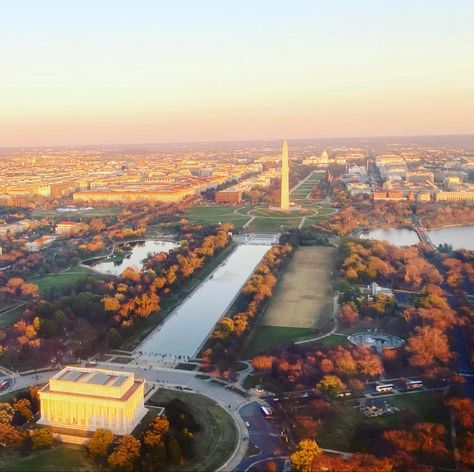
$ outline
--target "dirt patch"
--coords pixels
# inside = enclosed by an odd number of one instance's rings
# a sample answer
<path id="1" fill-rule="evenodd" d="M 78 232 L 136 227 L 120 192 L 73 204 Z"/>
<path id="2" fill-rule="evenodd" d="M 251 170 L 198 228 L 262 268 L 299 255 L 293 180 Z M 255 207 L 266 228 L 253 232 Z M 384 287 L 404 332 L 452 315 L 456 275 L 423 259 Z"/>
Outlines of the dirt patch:
<path id="1" fill-rule="evenodd" d="M 277 286 L 269 306 L 262 321 L 262 325 L 271 326 L 308 328 L 321 328 L 332 315 L 333 305 L 333 286 L 331 277 L 334 267 L 337 249 L 328 247 L 300 247 L 296 252 L 281 280 Z"/>

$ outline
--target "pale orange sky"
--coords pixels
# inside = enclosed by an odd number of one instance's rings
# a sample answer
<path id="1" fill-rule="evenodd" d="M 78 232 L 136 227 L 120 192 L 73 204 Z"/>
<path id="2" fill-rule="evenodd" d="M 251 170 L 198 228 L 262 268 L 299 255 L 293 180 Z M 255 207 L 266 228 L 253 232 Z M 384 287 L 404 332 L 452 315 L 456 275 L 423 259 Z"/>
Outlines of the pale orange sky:
<path id="1" fill-rule="evenodd" d="M 243 1 L 233 6 L 216 0 L 164 2 L 122 0 L 98 5 L 90 0 L 63 3 L 58 0 L 16 2 L 8 0 L 0 4 L 0 15 L 11 20 L 0 32 L 2 73 L 0 77 L 0 146 L 15 145 L 116 143 L 291 138 L 342 136 L 440 134 L 474 133 L 474 62 L 470 58 L 474 49 L 473 10 L 469 2 L 403 1 L 391 6 L 368 0 L 357 2 L 341 1 L 334 5 L 308 0 L 297 0 L 294 5 L 280 0 Z"/>

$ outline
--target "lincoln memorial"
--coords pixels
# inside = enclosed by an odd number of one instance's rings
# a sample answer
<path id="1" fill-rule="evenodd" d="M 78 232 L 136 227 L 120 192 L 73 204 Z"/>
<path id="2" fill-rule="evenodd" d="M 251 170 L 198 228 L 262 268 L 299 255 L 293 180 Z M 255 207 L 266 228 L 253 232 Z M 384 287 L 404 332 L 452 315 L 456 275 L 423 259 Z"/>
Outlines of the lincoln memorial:
<path id="1" fill-rule="evenodd" d="M 48 384 L 39 391 L 41 417 L 38 424 L 50 426 L 58 438 L 68 442 L 84 442 L 80 440 L 70 440 L 75 436 L 84 438 L 88 432 L 92 432 L 99 428 L 107 429 L 118 435 L 129 434 L 136 426 L 147 412 L 144 406 L 144 380 L 135 378 L 133 373 L 112 371 L 94 368 L 66 367 L 49 380 Z"/>

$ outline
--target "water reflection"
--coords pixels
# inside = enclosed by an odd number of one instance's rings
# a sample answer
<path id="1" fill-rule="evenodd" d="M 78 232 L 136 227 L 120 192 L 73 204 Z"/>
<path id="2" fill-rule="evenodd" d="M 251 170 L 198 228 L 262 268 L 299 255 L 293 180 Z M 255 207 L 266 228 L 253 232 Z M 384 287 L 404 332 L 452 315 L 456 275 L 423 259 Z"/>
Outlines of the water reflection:
<path id="1" fill-rule="evenodd" d="M 150 254 L 154 255 L 160 252 L 167 252 L 179 246 L 179 243 L 168 241 L 153 241 L 150 240 L 146 241 L 127 243 L 119 246 L 124 251 L 122 260 L 116 258 L 120 254 L 118 254 L 111 260 L 107 260 L 107 259 L 91 264 L 91 267 L 95 270 L 104 274 L 120 275 L 125 268 L 132 267 L 139 269 L 141 269 L 144 259 L 148 258 Z"/>
<path id="2" fill-rule="evenodd" d="M 465 249 L 474 250 L 474 226 L 464 226 L 454 227 L 435 229 L 428 232 L 429 235 L 436 246 L 446 243 L 451 245 L 455 249 Z"/>
<path id="3" fill-rule="evenodd" d="M 379 229 L 372 230 L 366 233 L 363 233 L 359 236 L 364 239 L 368 239 L 383 240 L 387 241 L 391 244 L 401 246 L 417 245 L 420 241 L 416 232 L 412 230 L 404 228 L 383 228 Z"/>
<path id="4" fill-rule="evenodd" d="M 243 285 L 265 253 L 269 250 L 270 246 L 266 245 L 241 245 L 219 266 L 209 278 L 174 310 L 164 322 L 161 328 L 150 335 L 137 349 L 145 354 L 164 354 L 193 356 L 206 338 L 218 320 L 223 315 L 238 293 Z"/>
<path id="5" fill-rule="evenodd" d="M 428 233 L 435 246 L 446 243 L 450 245 L 455 249 L 465 249 L 474 250 L 474 226 L 462 226 L 436 229 L 428 231 Z M 415 231 L 404 228 L 384 228 L 382 229 L 376 229 L 360 235 L 361 238 L 366 239 L 386 240 L 391 244 L 402 246 L 414 245 L 419 243 L 419 239 Z"/>

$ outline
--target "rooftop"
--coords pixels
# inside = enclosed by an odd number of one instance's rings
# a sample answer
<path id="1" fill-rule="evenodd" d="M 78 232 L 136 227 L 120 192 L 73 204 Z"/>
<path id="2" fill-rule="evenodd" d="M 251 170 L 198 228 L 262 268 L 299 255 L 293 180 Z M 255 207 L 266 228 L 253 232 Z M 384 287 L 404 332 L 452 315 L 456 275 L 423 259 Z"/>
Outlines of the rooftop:
<path id="1" fill-rule="evenodd" d="M 56 380 L 64 381 L 99 385 L 119 387 L 128 377 L 128 375 L 122 375 L 109 371 L 100 371 L 88 369 L 80 370 L 66 368 L 61 375 Z"/>

